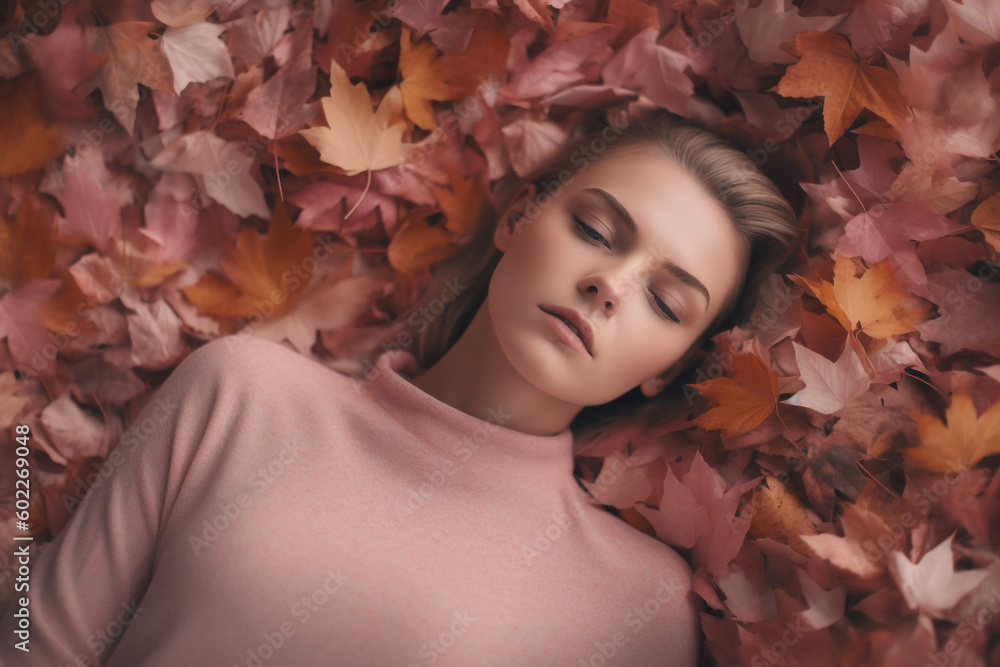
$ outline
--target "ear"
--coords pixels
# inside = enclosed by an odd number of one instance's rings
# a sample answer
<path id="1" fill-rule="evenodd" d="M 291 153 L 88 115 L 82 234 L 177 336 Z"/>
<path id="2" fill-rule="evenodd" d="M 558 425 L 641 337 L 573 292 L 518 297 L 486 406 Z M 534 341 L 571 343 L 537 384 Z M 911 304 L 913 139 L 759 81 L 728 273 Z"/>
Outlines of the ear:
<path id="1" fill-rule="evenodd" d="M 645 380 L 640 385 L 640 390 L 645 397 L 650 398 L 658 394 L 676 378 L 680 373 L 686 369 L 700 357 L 703 352 L 701 348 L 700 341 L 696 341 L 685 353 L 685 354 L 667 369 L 661 373 Z"/>
<path id="2" fill-rule="evenodd" d="M 534 204 L 537 187 L 534 183 L 527 182 L 522 184 L 498 219 L 494 233 L 494 243 L 500 251 L 505 252 L 513 238 L 522 229 L 522 225 L 528 223 L 525 213 L 529 204 Z"/>

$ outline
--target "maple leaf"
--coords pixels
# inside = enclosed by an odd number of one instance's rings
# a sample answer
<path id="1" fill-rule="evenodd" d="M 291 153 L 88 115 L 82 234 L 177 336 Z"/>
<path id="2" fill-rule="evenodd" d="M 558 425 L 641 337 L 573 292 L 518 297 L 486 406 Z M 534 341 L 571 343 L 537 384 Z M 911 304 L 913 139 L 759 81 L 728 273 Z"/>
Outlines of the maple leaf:
<path id="1" fill-rule="evenodd" d="M 454 253 L 459 248 L 452 243 L 456 235 L 440 222 L 440 214 L 429 207 L 417 207 L 411 211 L 401 223 L 387 249 L 387 257 L 393 268 L 402 273 L 411 273 L 439 262 Z"/>
<path id="2" fill-rule="evenodd" d="M 243 108 L 235 114 L 265 137 L 272 139 L 280 139 L 290 134 L 318 112 L 316 104 L 305 104 L 315 91 L 317 67 L 312 64 L 312 42 L 313 38 L 312 21 L 310 20 L 287 37 L 275 50 L 279 50 L 282 45 L 287 45 L 288 59 L 273 76 L 248 94 Z"/>
<path id="3" fill-rule="evenodd" d="M 814 629 L 822 629 L 828 627 L 840 619 L 844 613 L 847 594 L 843 587 L 838 586 L 828 591 L 808 575 L 804 570 L 796 568 L 795 572 L 797 576 L 804 596 L 810 608 L 801 613 L 803 620 Z"/>
<path id="4" fill-rule="evenodd" d="M 910 608 L 926 613 L 935 618 L 951 620 L 946 613 L 954 607 L 967 595 L 980 585 L 990 573 L 985 570 L 955 572 L 951 545 L 956 531 L 934 548 L 924 554 L 919 563 L 914 564 L 902 552 L 895 550 L 888 553 L 888 568 Z"/>
<path id="5" fill-rule="evenodd" d="M 719 404 L 694 419 L 694 423 L 707 430 L 724 429 L 728 435 L 737 435 L 745 433 L 756 427 L 771 414 L 777 404 L 778 392 L 777 378 L 771 368 L 753 354 L 735 354 L 733 358 L 733 368 L 732 377 L 721 377 L 689 385 L 703 395 Z"/>
<path id="6" fill-rule="evenodd" d="M 993 0 L 965 0 L 960 4 L 954 0 L 942 0 L 949 16 L 956 25 L 957 32 L 965 40 L 978 45 L 991 45 L 1000 41 L 1000 7 Z"/>
<path id="7" fill-rule="evenodd" d="M 986 239 L 995 250 L 1000 251 L 1000 192 L 997 192 L 979 204 L 971 216 L 971 221 L 983 234 Z"/>
<path id="8" fill-rule="evenodd" d="M 831 533 L 821 533 L 814 535 L 801 535 L 800 539 L 818 556 L 859 581 L 873 585 L 881 582 L 885 577 L 885 569 L 881 551 L 873 549 L 874 539 L 880 535 L 879 529 L 885 529 L 877 514 L 871 513 L 856 505 L 851 503 L 845 505 L 840 521 L 844 536 Z"/>
<path id="9" fill-rule="evenodd" d="M 225 45 L 217 38 L 227 27 L 206 22 L 199 22 L 183 27 L 171 27 L 166 30 L 161 40 L 162 49 L 172 69 L 174 82 L 174 89 L 179 96 L 188 83 L 210 81 L 218 77 L 235 78 L 231 57 Z"/>
<path id="10" fill-rule="evenodd" d="M 806 512 L 801 500 L 787 489 L 786 485 L 773 476 L 765 476 L 765 482 L 755 488 L 749 503 L 752 508 L 751 521 L 748 536 L 754 538 L 768 537 L 788 545 L 801 553 L 808 555 L 811 550 L 801 539 L 800 535 L 816 535 L 816 529 Z"/>
<path id="11" fill-rule="evenodd" d="M 370 95 L 362 81 L 352 86 L 345 72 L 334 59 L 331 63 L 331 95 L 321 99 L 328 127 L 317 127 L 298 131 L 301 135 L 320 152 L 320 160 L 343 169 L 349 176 L 367 170 L 368 176 L 365 193 L 370 185 L 371 171 L 397 165 L 407 160 L 418 145 L 402 141 L 408 127 L 402 116 L 402 95 L 398 86 L 393 86 L 384 96 L 377 111 L 372 112 Z M 361 198 L 344 217 L 351 215 Z"/>
<path id="12" fill-rule="evenodd" d="M 833 284 L 822 280 L 816 282 L 799 277 L 845 329 L 850 332 L 859 329 L 874 338 L 886 338 L 913 331 L 915 327 L 929 312 L 930 304 L 912 305 L 906 288 L 895 278 L 889 261 L 882 262 L 871 267 L 859 277 L 854 277 L 855 265 L 852 259 L 844 255 L 839 255 L 835 263 Z"/>
<path id="13" fill-rule="evenodd" d="M 248 155 L 244 147 L 236 142 L 228 142 L 209 130 L 200 130 L 179 136 L 175 142 L 165 147 L 149 164 L 162 170 L 194 174 L 201 191 L 239 216 L 244 217 L 252 215 L 267 217 L 269 212 L 260 186 L 253 178 L 250 171 L 256 157 L 252 153 Z"/>
<path id="14" fill-rule="evenodd" d="M 836 34 L 816 32 L 798 34 L 794 43 L 794 51 L 802 58 L 788 68 L 776 87 L 770 89 L 785 97 L 809 98 L 816 96 L 824 96 L 824 126 L 830 145 L 842 136 L 847 127 L 855 120 L 863 108 L 867 108 L 880 116 L 897 129 L 902 129 L 910 115 L 909 109 L 899 90 L 895 77 L 888 70 L 859 60 L 844 37 Z"/>
<path id="15" fill-rule="evenodd" d="M 511 77 L 498 90 L 507 100 L 528 101 L 540 98 L 551 99 L 561 91 L 571 92 L 574 86 L 589 84 L 588 72 L 600 67 L 613 57 L 615 52 L 609 44 L 622 34 L 618 27 L 605 24 L 594 24 L 583 28 L 577 23 L 563 21 L 549 38 L 547 47 L 541 53 L 529 58 L 528 51 L 531 43 L 519 42 L 511 57 Z"/>
<path id="16" fill-rule="evenodd" d="M 279 202 L 266 234 L 259 234 L 251 228 L 244 228 L 238 233 L 235 246 L 228 244 L 226 248 L 228 258 L 219 262 L 229 280 L 228 284 L 207 273 L 195 284 L 183 289 L 184 294 L 198 307 L 198 314 L 220 315 L 229 318 L 245 318 L 254 314 L 258 317 L 277 317 L 295 308 L 302 296 L 302 283 L 309 284 L 309 273 L 304 279 L 299 277 L 303 263 L 312 254 L 314 245 L 309 232 L 292 226 L 285 206 Z M 231 328 L 235 323 L 227 320 L 224 324 Z M 295 274 L 291 273 L 297 268 L 301 269 Z"/>
<path id="17" fill-rule="evenodd" d="M 62 203 L 67 215 L 59 221 L 59 236 L 80 239 L 100 249 L 107 251 L 111 243 L 121 235 L 121 200 L 113 188 L 105 187 L 94 176 L 91 171 L 80 165 L 75 166 L 70 162 L 64 169 L 64 187 Z"/>
<path id="18" fill-rule="evenodd" d="M 99 418 L 81 408 L 70 396 L 68 392 L 63 394 L 43 409 L 39 421 L 58 453 L 63 465 L 72 458 L 106 457 L 111 447 L 111 433 L 109 427 Z"/>
<path id="19" fill-rule="evenodd" d="M 127 315 L 131 355 L 130 360 L 134 366 L 155 369 L 173 366 L 185 357 L 189 350 L 181 332 L 181 320 L 167 303 L 162 299 L 147 303 L 125 291 L 121 296 L 122 302 L 134 312 Z"/>
<path id="20" fill-rule="evenodd" d="M 169 93 L 173 93 L 173 75 L 159 40 L 152 39 L 149 35 L 156 25 L 151 22 L 134 21 L 110 24 L 88 29 L 87 36 L 89 50 L 109 56 L 107 60 L 81 87 L 83 92 L 88 93 L 96 87 L 101 89 L 105 108 L 111 111 L 130 135 L 133 131 L 138 100 L 137 83 Z"/>
<path id="21" fill-rule="evenodd" d="M 760 478 L 739 482 L 727 488 L 726 480 L 703 459 L 700 449 L 696 451 L 688 472 L 679 480 L 671 465 L 664 481 L 664 491 L 658 510 L 639 503 L 636 510 L 654 526 L 657 537 L 670 544 L 691 547 L 696 558 L 713 576 L 721 577 L 726 574 L 728 564 L 739 552 L 750 523 L 746 518 L 736 515 L 736 509 L 742 494 L 759 484 Z"/>
<path id="22" fill-rule="evenodd" d="M 917 327 L 923 340 L 939 342 L 941 355 L 950 355 L 962 350 L 975 350 L 1000 357 L 1000 338 L 995 334 L 1000 328 L 1000 284 L 987 278 L 997 273 L 995 268 L 990 271 L 981 269 L 974 274 L 964 268 L 959 268 L 939 272 L 931 275 L 928 280 L 931 301 L 937 305 L 937 317 L 921 322 Z"/>
<path id="23" fill-rule="evenodd" d="M 836 248 L 837 254 L 863 258 L 867 264 L 872 265 L 888 258 L 894 260 L 897 270 L 922 277 L 922 282 L 926 282 L 922 267 L 909 241 L 922 241 L 968 230 L 968 226 L 958 224 L 948 218 L 929 209 L 922 201 L 899 201 L 869 209 L 848 221 Z M 927 296 L 925 291 L 920 296 Z"/>
<path id="24" fill-rule="evenodd" d="M 807 386 L 783 402 L 788 404 L 809 408 L 823 414 L 831 414 L 847 407 L 853 400 L 867 391 L 870 385 L 870 378 L 849 339 L 836 362 L 831 362 L 823 356 L 793 341 L 795 357 L 801 377 Z"/>
<path id="25" fill-rule="evenodd" d="M 455 52 L 438 55 L 438 51 L 432 43 L 424 41 L 415 46 L 411 44 L 411 36 L 409 28 L 404 27 L 401 34 L 399 67 L 402 78 L 400 86 L 407 115 L 418 127 L 433 130 L 438 128 L 430 100 L 445 101 L 474 95 L 484 82 L 505 71 L 509 44 L 503 30 L 491 15 L 485 15 L 478 22 L 468 49 L 464 52 Z"/>
<path id="26" fill-rule="evenodd" d="M 916 464 L 927 470 L 941 472 L 951 472 L 973 466 L 985 457 L 1000 452 L 1000 401 L 995 402 L 978 417 L 971 397 L 962 390 L 953 395 L 951 403 L 945 411 L 946 423 L 936 416 L 913 411 L 910 416 L 917 425 L 920 444 L 904 450 L 905 455 Z"/>
<path id="27" fill-rule="evenodd" d="M 44 348 L 52 345 L 45 336 L 44 313 L 40 312 L 40 306 L 50 299 L 60 286 L 61 281 L 56 279 L 28 281 L 0 297 L 0 340 L 6 337 L 11 359 L 16 364 L 43 374 L 50 375 L 55 372 L 56 363 L 52 355 L 44 355 Z"/>
<path id="28" fill-rule="evenodd" d="M 358 275 L 351 275 L 355 254 L 334 257 L 331 269 L 321 268 L 305 288 L 300 303 L 282 316 L 269 318 L 253 330 L 253 336 L 278 342 L 287 341 L 301 353 L 309 355 L 316 340 L 317 330 L 326 331 L 348 328 L 382 294 L 385 284 L 391 281 L 392 270 L 387 267 L 366 271 Z"/>
<path id="29" fill-rule="evenodd" d="M 418 1 L 403 3 L 397 3 L 390 9 L 390 14 L 416 31 L 415 38 L 419 40 L 428 34 L 436 46 L 444 52 L 456 52 L 465 51 L 473 37 L 475 25 L 482 16 L 481 12 L 463 6 L 455 7 L 444 17 L 441 13 L 448 4 L 448 0 L 428 0 L 424 2 Z"/>
<path id="30" fill-rule="evenodd" d="M 230 23 L 226 36 L 227 44 L 238 65 L 249 69 L 259 64 L 285 35 L 285 30 L 288 26 L 290 15 L 290 7 L 285 6 L 266 8 L 250 16 L 246 16 Z M 312 35 L 313 21 L 308 19 L 310 37 Z M 295 32 L 301 31 L 303 26 L 299 26 Z"/>
<path id="31" fill-rule="evenodd" d="M 688 99 L 693 96 L 694 84 L 684 71 L 693 61 L 691 57 L 660 45 L 656 41 L 658 29 L 648 28 L 636 35 L 606 63 L 601 73 L 604 84 L 637 90 L 657 104 L 677 114 L 688 115 Z"/>
<path id="32" fill-rule="evenodd" d="M 765 0 L 759 6 L 743 10 L 736 14 L 736 23 L 741 39 L 746 46 L 751 59 L 761 63 L 795 63 L 795 57 L 778 47 L 792 41 L 797 34 L 809 31 L 824 32 L 838 25 L 846 15 L 805 17 L 800 16 L 798 9 L 793 6 L 791 0 Z"/>
<path id="33" fill-rule="evenodd" d="M 432 189 L 441 209 L 446 214 L 447 226 L 453 233 L 456 238 L 461 237 L 472 232 L 474 228 L 482 205 L 485 199 L 485 189 L 477 179 L 466 179 L 462 171 L 456 165 L 448 165 L 450 189 L 432 184 Z"/>
<path id="34" fill-rule="evenodd" d="M 25 47 L 34 66 L 34 73 L 40 74 L 42 88 L 48 101 L 47 107 L 50 117 L 66 119 L 90 118 L 93 114 L 92 107 L 75 90 L 78 85 L 90 77 L 105 60 L 106 56 L 94 53 L 87 49 L 85 29 L 70 21 L 61 21 L 52 34 L 44 37 L 36 37 L 26 42 Z M 5 100 L 12 98 L 4 96 Z"/>
<path id="35" fill-rule="evenodd" d="M 37 73 L 29 72 L 12 80 L 0 79 L 0 97 L 4 102 L 0 107 L 0 177 L 40 169 L 55 160 L 63 151 L 65 142 L 62 123 L 51 121 L 45 111 L 42 90 Z"/>

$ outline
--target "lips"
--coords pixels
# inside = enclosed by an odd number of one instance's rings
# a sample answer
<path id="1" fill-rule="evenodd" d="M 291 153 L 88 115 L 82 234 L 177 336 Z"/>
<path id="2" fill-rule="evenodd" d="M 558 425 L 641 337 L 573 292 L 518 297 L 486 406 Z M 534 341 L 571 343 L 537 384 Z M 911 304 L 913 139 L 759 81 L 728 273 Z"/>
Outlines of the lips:
<path id="1" fill-rule="evenodd" d="M 589 321 L 575 310 L 558 306 L 547 304 L 541 304 L 538 308 L 564 321 L 570 329 L 576 333 L 583 343 L 589 354 L 593 357 L 594 349 L 594 333 L 593 328 Z"/>

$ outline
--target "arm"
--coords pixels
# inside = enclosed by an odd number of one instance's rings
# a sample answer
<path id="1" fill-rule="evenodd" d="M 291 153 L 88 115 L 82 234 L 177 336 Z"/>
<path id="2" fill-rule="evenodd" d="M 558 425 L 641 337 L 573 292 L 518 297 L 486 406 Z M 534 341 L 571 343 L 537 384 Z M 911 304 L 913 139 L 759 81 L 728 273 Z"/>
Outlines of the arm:
<path id="1" fill-rule="evenodd" d="M 229 355 L 221 339 L 199 347 L 178 365 L 129 427 L 103 465 L 101 477 L 95 482 L 61 532 L 30 561 L 29 591 L 15 592 L 13 602 L 0 618 L 0 665 L 97 665 L 106 662 L 122 635 L 118 623 L 125 627 L 142 609 L 141 602 L 151 577 L 161 531 L 209 417 L 214 394 Z M 29 653 L 19 649 L 14 614 L 21 596 L 29 597 Z"/>

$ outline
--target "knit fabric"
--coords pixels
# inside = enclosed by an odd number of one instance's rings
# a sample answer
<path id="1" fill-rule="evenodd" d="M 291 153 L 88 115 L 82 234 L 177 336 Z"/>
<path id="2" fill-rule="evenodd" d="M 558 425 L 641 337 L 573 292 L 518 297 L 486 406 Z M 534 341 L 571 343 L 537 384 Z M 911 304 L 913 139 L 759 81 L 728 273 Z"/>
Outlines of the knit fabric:
<path id="1" fill-rule="evenodd" d="M 229 666 L 615 665 L 693 667 L 701 644 L 690 568 L 676 551 L 599 508 L 573 478 L 573 434 L 538 436 L 503 427 L 509 416 L 499 404 L 485 421 L 445 404 L 404 379 L 421 371 L 408 351 L 384 351 L 364 379 L 351 378 L 277 343 L 229 335 L 200 346 L 174 370 L 119 441 L 109 475 L 93 487 L 63 529 L 30 565 L 30 653 L 17 650 L 13 604 L 0 619 L 0 665 Z"/>

